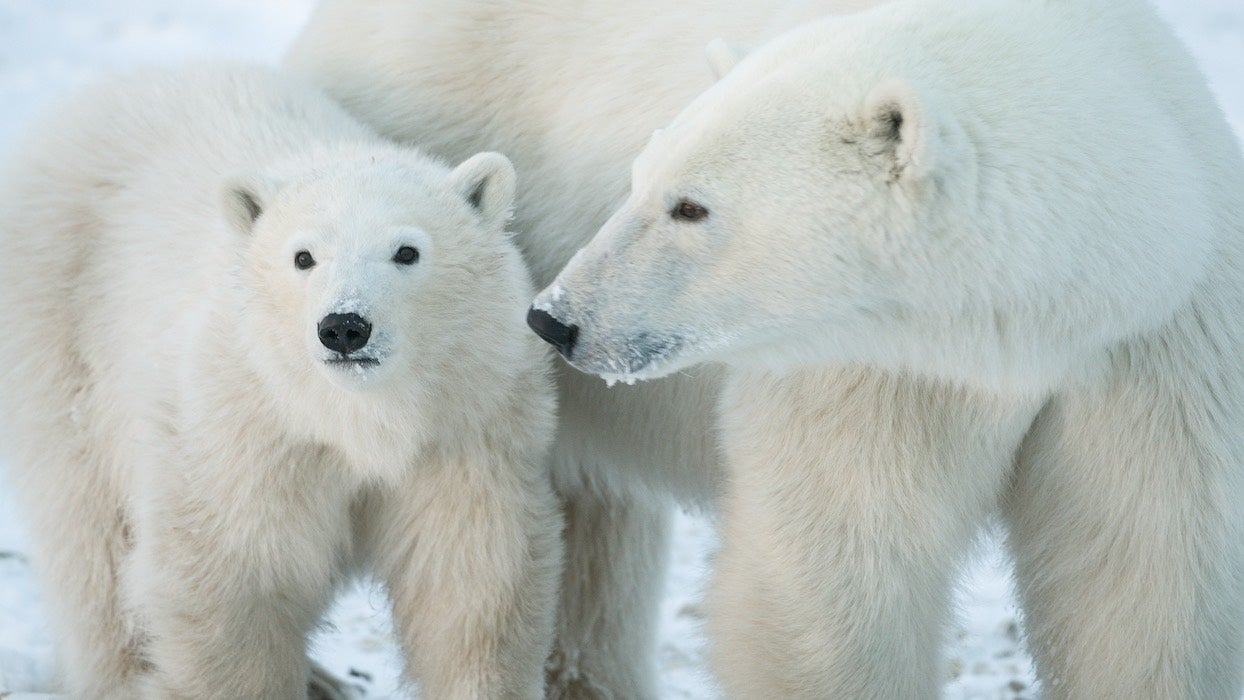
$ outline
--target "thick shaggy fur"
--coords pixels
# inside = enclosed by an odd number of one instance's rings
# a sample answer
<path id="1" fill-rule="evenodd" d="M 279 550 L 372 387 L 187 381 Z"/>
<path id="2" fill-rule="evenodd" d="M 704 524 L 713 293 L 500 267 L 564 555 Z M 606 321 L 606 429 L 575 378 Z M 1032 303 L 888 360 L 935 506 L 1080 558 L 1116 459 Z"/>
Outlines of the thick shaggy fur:
<path id="1" fill-rule="evenodd" d="M 57 107 L 27 140 L 0 191 L 0 305 L 8 331 L 0 340 L 4 393 L 0 406 L 16 485 L 32 524 L 38 567 L 61 640 L 68 687 L 76 697 L 304 698 L 309 679 L 305 643 L 339 583 L 366 564 L 388 588 L 409 674 L 432 697 L 540 697 L 551 634 L 560 551 L 556 503 L 543 459 L 552 434 L 554 401 L 544 351 L 521 324 L 530 288 L 520 255 L 503 231 L 513 197 L 514 170 L 499 154 L 483 154 L 452 170 L 420 153 L 387 144 L 308 84 L 264 70 L 235 66 L 144 73 L 105 83 Z M 371 321 L 370 364 L 343 364 L 318 340 L 317 322 L 328 314 L 350 311 Z M 418 262 L 402 266 L 393 259 L 401 245 L 419 249 Z M 314 256 L 315 266 L 298 270 L 293 261 L 301 249 Z"/>
<path id="2" fill-rule="evenodd" d="M 1237 698 L 1244 658 L 1244 169 L 1238 146 L 1189 56 L 1143 1 L 898 0 L 867 12 L 815 22 L 770 42 L 735 66 L 719 51 L 725 77 L 656 136 L 635 163 L 631 196 L 536 303 L 579 333 L 569 359 L 586 372 L 650 380 L 708 361 L 730 364 L 720 423 L 731 475 L 711 621 L 717 673 L 734 697 L 933 697 L 940 681 L 937 649 L 955 568 L 983 521 L 1000 508 L 1015 558 L 1028 636 L 1047 698 Z"/>
<path id="3" fill-rule="evenodd" d="M 286 60 L 288 66 L 309 76 L 359 118 L 390 137 L 415 143 L 453 161 L 483 149 L 504 151 L 522 175 L 516 218 L 517 239 L 539 285 L 547 284 L 626 196 L 630 164 L 655 129 L 665 124 L 714 80 L 703 49 L 716 36 L 754 43 L 812 17 L 876 4 L 876 0 L 825 0 L 767 3 L 751 0 L 668 2 L 658 0 L 569 2 L 565 0 L 323 0 Z M 556 647 L 549 666 L 550 697 L 655 698 L 654 632 L 665 567 L 667 519 L 671 498 L 699 507 L 719 495 L 722 471 L 711 424 L 721 388 L 716 369 L 702 366 L 659 383 L 608 390 L 600 381 L 563 368 L 559 377 L 561 415 L 551 460 L 568 519 L 564 538 L 567 548 Z"/>

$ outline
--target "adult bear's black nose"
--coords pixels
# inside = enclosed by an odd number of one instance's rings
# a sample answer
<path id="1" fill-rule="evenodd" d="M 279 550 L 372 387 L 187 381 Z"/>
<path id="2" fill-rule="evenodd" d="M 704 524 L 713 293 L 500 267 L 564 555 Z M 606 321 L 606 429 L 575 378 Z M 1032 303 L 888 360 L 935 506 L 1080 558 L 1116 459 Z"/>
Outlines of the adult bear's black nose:
<path id="1" fill-rule="evenodd" d="M 370 337 L 371 324 L 358 314 L 352 313 L 334 313 L 326 316 L 320 321 L 317 328 L 320 341 L 326 348 L 345 355 L 365 347 Z"/>
<path id="2" fill-rule="evenodd" d="M 565 357 L 569 359 L 578 335 L 579 326 L 564 324 L 545 311 L 532 307 L 529 311 L 526 318 L 528 326 L 541 338 L 552 345 Z"/>

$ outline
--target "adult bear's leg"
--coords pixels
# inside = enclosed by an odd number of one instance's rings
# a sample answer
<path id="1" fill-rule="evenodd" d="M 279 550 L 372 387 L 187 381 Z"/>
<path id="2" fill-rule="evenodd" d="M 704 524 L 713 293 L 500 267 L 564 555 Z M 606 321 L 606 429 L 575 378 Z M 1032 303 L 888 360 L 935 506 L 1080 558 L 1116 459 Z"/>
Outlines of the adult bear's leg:
<path id="1" fill-rule="evenodd" d="M 731 697 L 935 698 L 942 679 L 939 649 L 957 568 L 1006 484 L 1016 450 L 1037 409 L 1037 400 L 1013 400 L 867 369 L 801 371 L 778 377 L 763 374 L 741 375 L 728 385 L 721 424 L 731 476 L 723 514 L 723 546 L 710 599 L 710 629 L 714 645 L 714 668 Z"/>

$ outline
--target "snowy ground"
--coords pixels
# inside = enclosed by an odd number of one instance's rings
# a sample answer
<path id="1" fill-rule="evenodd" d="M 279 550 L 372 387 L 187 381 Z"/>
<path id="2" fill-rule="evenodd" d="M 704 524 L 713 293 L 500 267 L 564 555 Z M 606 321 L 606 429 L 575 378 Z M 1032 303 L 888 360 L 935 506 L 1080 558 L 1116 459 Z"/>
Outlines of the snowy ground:
<path id="1" fill-rule="evenodd" d="M 147 63 L 173 63 L 189 57 L 218 56 L 276 61 L 309 11 L 312 0 L 107 0 L 0 0 L 0 157 L 7 153 L 24 124 L 50 99 L 102 72 Z M 945 697 L 988 700 L 1034 696 L 1032 667 L 1020 641 L 1020 623 L 1010 587 L 1008 563 L 990 539 L 965 573 L 959 597 L 959 616 L 948 633 Z M 26 560 L 27 542 L 0 464 L 0 699 L 9 691 L 50 691 L 53 674 L 52 645 L 37 591 Z M 705 674 L 701 595 L 716 538 L 709 520 L 685 515 L 678 520 L 671 574 L 663 607 L 660 655 L 664 699 L 708 699 L 717 695 Z M 352 679 L 369 698 L 411 697 L 396 679 L 397 664 L 382 594 L 363 584 L 344 595 L 330 615 L 330 624 L 314 640 L 314 656 L 329 669 Z M 1240 0 L 1159 0 L 1157 4 L 1200 60 L 1238 134 L 1244 132 L 1244 5 Z"/>

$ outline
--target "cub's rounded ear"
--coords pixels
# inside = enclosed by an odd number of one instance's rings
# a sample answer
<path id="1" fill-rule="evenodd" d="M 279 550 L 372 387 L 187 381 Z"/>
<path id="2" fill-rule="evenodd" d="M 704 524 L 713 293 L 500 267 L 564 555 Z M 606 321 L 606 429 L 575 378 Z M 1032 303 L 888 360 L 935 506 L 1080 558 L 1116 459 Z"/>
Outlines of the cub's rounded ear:
<path id="1" fill-rule="evenodd" d="M 912 86 L 905 82 L 896 80 L 880 84 L 871 91 L 864 102 L 861 118 L 863 129 L 862 137 L 869 145 L 868 154 L 883 160 L 893 181 L 921 179 L 933 172 L 933 133 L 925 100 Z"/>
<path id="2" fill-rule="evenodd" d="M 249 235 L 252 231 L 255 223 L 278 188 L 276 184 L 251 173 L 241 173 L 228 178 L 222 187 L 220 200 L 223 216 L 232 229 L 243 235 Z"/>
<path id="3" fill-rule="evenodd" d="M 740 61 L 748 54 L 749 50 L 744 47 L 729 43 L 722 38 L 715 38 L 705 46 L 705 56 L 718 81 L 722 78 Z"/>
<path id="4" fill-rule="evenodd" d="M 502 228 L 510 216 L 516 192 L 516 173 L 509 159 L 500 153 L 483 152 L 469 158 L 452 171 L 449 177 L 450 186 L 491 226 Z"/>

